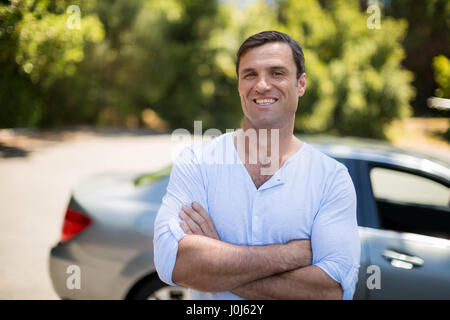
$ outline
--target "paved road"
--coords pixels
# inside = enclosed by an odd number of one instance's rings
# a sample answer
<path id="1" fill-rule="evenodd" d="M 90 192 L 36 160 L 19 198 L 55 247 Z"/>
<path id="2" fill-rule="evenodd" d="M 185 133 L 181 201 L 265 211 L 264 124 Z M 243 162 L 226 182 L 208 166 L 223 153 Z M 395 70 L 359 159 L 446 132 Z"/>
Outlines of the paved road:
<path id="1" fill-rule="evenodd" d="M 144 171 L 159 168 L 171 162 L 171 142 L 170 135 L 132 135 L 120 133 L 100 134 L 85 132 L 76 138 L 72 137 L 66 141 L 57 141 L 37 139 L 30 143 L 29 139 L 19 139 L 15 145 L 26 145 L 26 149 L 9 146 L 14 139 L 0 139 L 0 175 L 0 299 L 59 299 L 52 287 L 48 273 L 48 254 L 51 247 L 59 240 L 64 211 L 69 200 L 71 187 L 80 178 L 94 172 L 113 170 L 129 170 Z"/>

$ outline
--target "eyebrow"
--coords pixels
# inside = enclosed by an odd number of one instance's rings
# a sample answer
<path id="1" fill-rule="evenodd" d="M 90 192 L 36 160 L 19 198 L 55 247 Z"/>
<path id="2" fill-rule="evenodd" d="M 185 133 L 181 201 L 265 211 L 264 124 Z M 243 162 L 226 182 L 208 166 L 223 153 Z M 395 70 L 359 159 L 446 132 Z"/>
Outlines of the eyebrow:
<path id="1" fill-rule="evenodd" d="M 282 66 L 272 66 L 268 69 L 273 70 L 282 70 L 286 72 L 288 72 L 288 69 L 286 67 Z M 255 71 L 255 69 L 253 68 L 246 68 L 240 73 L 244 74 Z"/>
<path id="2" fill-rule="evenodd" d="M 282 70 L 287 72 L 289 71 L 286 67 L 282 66 L 273 66 L 269 68 L 272 70 Z"/>

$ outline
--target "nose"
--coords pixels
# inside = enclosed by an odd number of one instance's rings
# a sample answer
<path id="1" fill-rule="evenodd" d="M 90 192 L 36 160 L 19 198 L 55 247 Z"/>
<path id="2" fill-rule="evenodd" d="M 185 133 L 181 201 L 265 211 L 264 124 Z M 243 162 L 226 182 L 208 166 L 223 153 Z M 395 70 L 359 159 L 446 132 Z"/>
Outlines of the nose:
<path id="1" fill-rule="evenodd" d="M 269 81 L 263 76 L 262 76 L 260 77 L 259 77 L 258 81 L 255 87 L 256 91 L 260 93 L 267 91 L 271 89 L 271 85 Z"/>

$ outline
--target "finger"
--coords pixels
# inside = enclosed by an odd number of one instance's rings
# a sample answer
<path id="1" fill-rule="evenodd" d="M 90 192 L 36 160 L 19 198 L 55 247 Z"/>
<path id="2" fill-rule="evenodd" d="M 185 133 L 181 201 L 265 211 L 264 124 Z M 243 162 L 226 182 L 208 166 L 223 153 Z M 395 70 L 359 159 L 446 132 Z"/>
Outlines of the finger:
<path id="1" fill-rule="evenodd" d="M 181 224 L 180 224 L 184 232 L 188 234 L 193 234 L 193 233 L 189 227 L 186 223 L 187 222 L 182 221 Z"/>
<path id="2" fill-rule="evenodd" d="M 185 205 L 182 206 L 182 211 L 186 214 L 200 227 L 203 232 L 207 234 L 211 232 L 208 223 L 206 219 L 196 211 L 193 209 Z"/>
<path id="3" fill-rule="evenodd" d="M 216 230 L 213 222 L 210 215 L 209 214 L 198 202 L 192 202 L 192 207 L 197 213 L 203 217 L 206 222 L 209 231 L 208 235 L 213 238 L 219 240 L 220 240 L 220 238 Z"/>
<path id="4" fill-rule="evenodd" d="M 186 214 L 186 212 L 182 210 L 180 213 L 180 216 L 183 221 L 187 224 L 191 231 L 195 234 L 203 235 L 205 234 L 203 230 L 200 227 L 190 216 Z"/>
<path id="5" fill-rule="evenodd" d="M 206 222 L 208 223 L 209 227 L 213 226 L 213 224 L 211 218 L 209 214 L 199 203 L 195 202 L 193 202 L 192 205 L 192 207 L 197 214 Z"/>
<path id="6" fill-rule="evenodd" d="M 215 227 L 210 215 L 209 214 L 198 202 L 193 202 L 192 205 L 193 209 L 205 220 L 208 226 L 208 227 L 212 232 L 217 233 L 215 229 Z"/>
<path id="7" fill-rule="evenodd" d="M 182 210 L 184 214 L 188 216 L 199 226 L 203 233 L 203 235 L 210 237 L 210 238 L 219 239 L 219 237 L 217 233 L 214 229 L 211 229 L 209 224 L 207 220 L 202 217 L 195 209 L 192 209 L 187 206 L 182 206 Z M 209 215 L 208 218 L 209 220 Z"/>

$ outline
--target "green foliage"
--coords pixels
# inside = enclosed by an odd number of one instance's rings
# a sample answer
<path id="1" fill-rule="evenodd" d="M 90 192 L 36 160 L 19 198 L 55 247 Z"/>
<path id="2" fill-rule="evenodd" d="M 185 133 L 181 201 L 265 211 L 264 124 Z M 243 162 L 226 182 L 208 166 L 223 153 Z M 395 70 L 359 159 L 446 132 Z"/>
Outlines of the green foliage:
<path id="1" fill-rule="evenodd" d="M 148 184 L 154 182 L 170 175 L 172 169 L 172 165 L 170 165 L 159 170 L 146 174 L 142 175 L 138 177 L 134 180 L 134 185 L 136 186 L 140 186 Z"/>
<path id="2" fill-rule="evenodd" d="M 239 101 L 234 99 L 231 91 L 232 87 L 227 78 L 216 68 L 214 61 L 217 51 L 208 45 L 211 31 L 215 24 L 214 18 L 217 12 L 217 2 L 208 0 L 198 1 L 162 0 L 144 1 L 132 27 L 124 36 L 124 46 L 131 49 L 125 53 L 126 66 L 123 72 L 123 81 L 119 85 L 125 88 L 135 102 L 134 105 L 141 109 L 150 108 L 154 110 L 174 128 L 182 127 L 192 129 L 194 120 L 202 119 L 204 127 L 219 127 L 223 128 L 236 122 L 237 108 L 229 108 Z"/>
<path id="3" fill-rule="evenodd" d="M 445 98 L 450 99 L 450 60 L 443 55 L 439 55 L 433 59 L 433 66 L 435 78 L 436 83 L 440 86 L 436 89 L 435 93 L 437 97 Z"/>
<path id="4" fill-rule="evenodd" d="M 63 11 L 57 12 L 64 1 L 58 1 L 58 5 L 50 1 L 31 1 L 13 1 L 9 4 L 0 4 L 0 66 L 2 73 L 0 84 L 0 126 L 4 127 L 15 126 L 33 126 L 42 123 L 49 96 L 49 88 L 60 79 L 70 77 L 75 73 L 77 63 L 83 60 L 83 46 L 86 41 L 97 42 L 103 38 L 103 30 L 100 21 L 94 16 L 86 16 L 81 19 L 81 29 L 67 29 L 66 21 L 71 17 Z"/>
<path id="5" fill-rule="evenodd" d="M 306 95 L 301 99 L 296 121 L 296 131 L 310 133 L 323 132 L 373 137 L 384 137 L 382 128 L 392 120 L 409 114 L 409 102 L 413 95 L 411 73 L 401 68 L 404 52 L 400 44 L 405 34 L 406 26 L 405 22 L 383 17 L 381 30 L 369 30 L 366 25 L 368 15 L 360 10 L 358 1 L 279 0 L 267 2 L 253 1 L 246 7 L 238 6 L 233 1 L 179 0 L 49 1 L 14 1 L 7 5 L 0 5 L 0 63 L 2 70 L 0 78 L 0 126 L 51 126 L 67 124 L 125 125 L 144 126 L 143 113 L 148 109 L 155 111 L 172 129 L 181 127 L 191 129 L 195 120 L 202 120 L 204 129 L 212 127 L 222 130 L 239 127 L 242 116 L 235 72 L 235 57 L 237 49 L 245 38 L 263 30 L 275 29 L 288 33 L 304 47 L 308 85 Z M 69 16 L 65 10 L 72 4 L 77 4 L 81 10 L 81 30 L 69 30 L 66 23 Z"/>
<path id="6" fill-rule="evenodd" d="M 415 77 L 413 84 L 417 91 L 416 97 L 412 102 L 415 115 L 436 115 L 436 111 L 427 107 L 427 99 L 434 94 L 436 84 L 433 80 L 433 74 L 432 61 L 434 57 L 442 54 L 448 57 L 450 56 L 450 1 L 446 0 L 428 0 L 424 1 L 404 0 L 397 0 L 393 1 L 389 1 L 389 5 L 385 9 L 386 14 L 395 18 L 408 21 L 408 30 L 402 44 L 404 47 L 407 57 L 403 63 L 404 67 L 408 69 L 414 73 Z"/>
<path id="7" fill-rule="evenodd" d="M 283 1 L 280 14 L 284 20 L 287 33 L 292 34 L 304 47 L 308 87 L 305 96 L 301 99 L 296 121 L 296 129 L 301 132 L 313 133 L 324 132 L 347 135 L 384 138 L 384 127 L 394 119 L 407 116 L 410 112 L 409 102 L 413 95 L 411 84 L 413 74 L 402 69 L 400 64 L 405 55 L 400 43 L 407 27 L 403 22 L 383 17 L 381 29 L 369 29 L 366 24 L 369 15 L 359 12 L 359 1 L 328 1 L 326 8 L 319 5 L 318 1 L 312 0 L 304 1 Z"/>

